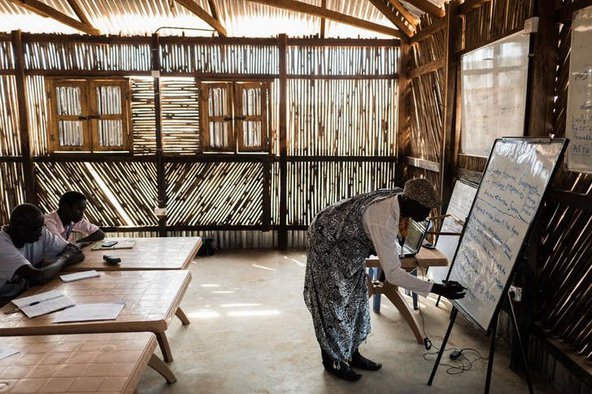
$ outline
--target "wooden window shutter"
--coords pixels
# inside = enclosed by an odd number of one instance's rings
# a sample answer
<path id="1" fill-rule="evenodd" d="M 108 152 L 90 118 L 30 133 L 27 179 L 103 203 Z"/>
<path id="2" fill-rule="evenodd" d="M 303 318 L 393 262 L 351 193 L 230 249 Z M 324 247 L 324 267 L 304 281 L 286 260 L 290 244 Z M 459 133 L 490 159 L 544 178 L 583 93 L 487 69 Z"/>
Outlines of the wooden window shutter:
<path id="1" fill-rule="evenodd" d="M 221 83 L 202 83 L 201 86 L 200 112 L 201 128 L 203 135 L 202 142 L 204 151 L 214 151 L 235 152 L 235 137 L 232 122 L 232 83 L 219 82 Z"/>

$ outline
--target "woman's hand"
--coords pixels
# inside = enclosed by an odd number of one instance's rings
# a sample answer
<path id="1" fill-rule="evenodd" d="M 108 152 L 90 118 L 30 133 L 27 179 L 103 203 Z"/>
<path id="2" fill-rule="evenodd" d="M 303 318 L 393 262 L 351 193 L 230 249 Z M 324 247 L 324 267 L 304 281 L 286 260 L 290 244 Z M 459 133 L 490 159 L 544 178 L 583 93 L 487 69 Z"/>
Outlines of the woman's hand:
<path id="1" fill-rule="evenodd" d="M 464 297 L 466 293 L 465 292 L 466 288 L 465 288 L 459 283 L 455 281 L 443 281 L 443 283 L 441 284 L 434 283 L 431 292 L 450 299 L 459 299 Z"/>

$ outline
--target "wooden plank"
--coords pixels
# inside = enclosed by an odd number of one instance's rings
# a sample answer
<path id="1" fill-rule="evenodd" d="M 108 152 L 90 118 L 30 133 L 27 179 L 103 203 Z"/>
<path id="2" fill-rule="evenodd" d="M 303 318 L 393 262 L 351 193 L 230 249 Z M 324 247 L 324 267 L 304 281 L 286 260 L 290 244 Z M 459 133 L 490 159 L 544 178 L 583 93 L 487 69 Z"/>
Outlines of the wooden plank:
<path id="1" fill-rule="evenodd" d="M 414 167 L 424 169 L 432 172 L 439 173 L 440 171 L 440 163 L 435 162 L 419 158 L 411 157 L 412 156 L 407 156 L 406 161 L 407 159 L 407 164 Z"/>
<path id="2" fill-rule="evenodd" d="M 455 117 L 458 62 L 454 49 L 454 43 L 458 39 L 455 35 L 455 31 L 452 27 L 455 21 L 458 21 L 457 10 L 458 12 L 458 1 L 452 1 L 446 5 L 446 24 L 448 27 L 446 30 L 445 80 L 444 111 L 444 117 L 442 135 L 441 174 L 441 188 L 440 192 L 442 201 L 449 201 L 453 188 L 455 176 L 456 162 L 455 158 L 456 152 L 455 147 L 457 143 L 455 128 L 455 122 L 459 120 Z"/>
<path id="3" fill-rule="evenodd" d="M 558 31 L 554 19 L 554 5 L 549 2 L 535 2 L 535 16 L 539 16 L 539 30 L 531 36 L 531 53 L 528 74 L 528 88 L 526 112 L 526 136 L 546 136 L 553 131 L 553 116 L 554 92 L 557 63 L 557 35 Z"/>
<path id="4" fill-rule="evenodd" d="M 174 0 L 179 4 L 186 8 L 197 16 L 204 21 L 218 32 L 221 36 L 226 37 L 227 35 L 226 29 L 221 25 L 219 21 L 210 15 L 202 8 L 196 3 L 192 0 Z"/>
<path id="5" fill-rule="evenodd" d="M 413 14 L 409 12 L 405 6 L 397 0 L 388 0 L 388 1 L 402 16 L 410 25 L 415 26 L 419 23 L 419 19 L 416 18 Z"/>
<path id="6" fill-rule="evenodd" d="M 411 39 L 411 44 L 416 43 L 421 41 L 432 36 L 439 31 L 447 27 L 447 21 L 444 17 L 443 19 L 439 19 L 435 21 L 428 27 L 416 33 Z"/>
<path id="7" fill-rule="evenodd" d="M 354 17 L 324 8 L 298 1 L 292 0 L 247 0 L 247 1 L 259 3 L 270 6 L 307 14 L 328 19 L 360 28 L 396 37 L 402 37 L 402 33 L 398 30 L 385 26 Z"/>
<path id="8" fill-rule="evenodd" d="M 550 192 L 549 196 L 551 200 L 557 203 L 564 203 L 575 209 L 581 209 L 587 211 L 592 211 L 592 196 L 587 194 L 580 193 L 576 193 L 568 190 L 554 190 Z"/>
<path id="9" fill-rule="evenodd" d="M 400 39 L 374 39 L 352 38 L 327 38 L 323 39 L 309 38 L 288 38 L 287 45 L 290 46 L 303 46 L 312 47 L 316 46 L 323 47 L 395 47 L 400 45 L 401 41 Z"/>
<path id="10" fill-rule="evenodd" d="M 152 68 L 155 72 L 153 85 L 154 89 L 155 126 L 156 148 L 157 191 L 158 197 L 157 204 L 159 208 L 166 208 L 166 186 L 165 165 L 163 159 L 162 117 L 162 111 L 161 106 L 162 100 L 160 86 L 161 84 L 159 71 L 161 67 L 160 60 L 160 46 L 158 34 L 153 34 L 153 38 L 151 51 L 152 59 Z M 167 219 L 167 214 L 158 216 L 159 228 L 159 234 L 162 238 L 167 235 L 166 227 Z"/>
<path id="11" fill-rule="evenodd" d="M 317 156 L 311 155 L 313 156 L 291 156 L 286 160 L 291 163 L 302 162 L 309 162 L 316 163 L 320 162 L 335 163 L 344 162 L 351 163 L 349 162 L 364 163 L 391 163 L 397 162 L 397 158 L 394 156 Z"/>
<path id="12" fill-rule="evenodd" d="M 38 0 L 8 0 L 11 2 L 44 17 L 51 17 L 59 22 L 78 30 L 79 30 L 91 35 L 99 35 L 101 34 L 99 30 L 91 26 L 89 26 L 53 8 Z"/>
<path id="13" fill-rule="evenodd" d="M 404 21 L 400 17 L 395 14 L 384 0 L 370 0 L 371 3 L 388 19 L 396 26 L 408 37 L 412 36 L 414 34 L 415 30 L 408 27 Z"/>
<path id="14" fill-rule="evenodd" d="M 405 179 L 406 157 L 408 148 L 410 132 L 409 126 L 410 118 L 407 110 L 410 99 L 409 97 L 410 87 L 408 75 L 408 70 L 410 62 L 410 58 L 409 54 L 410 48 L 409 42 L 406 40 L 402 42 L 400 50 L 399 69 L 398 92 L 398 99 L 399 103 L 398 110 L 398 133 L 396 150 L 395 183 L 400 186 Z"/>
<path id="15" fill-rule="evenodd" d="M 440 18 L 444 17 L 445 13 L 444 9 L 435 5 L 428 0 L 405 0 L 414 6 L 419 9 L 427 13 L 436 18 Z"/>
<path id="16" fill-rule="evenodd" d="M 465 15 L 473 9 L 479 8 L 485 4 L 490 2 L 493 0 L 465 0 L 463 4 L 460 5 L 458 13 L 461 14 Z"/>
<path id="17" fill-rule="evenodd" d="M 460 179 L 464 179 L 476 184 L 480 184 L 483 175 L 481 172 L 470 170 L 463 168 L 458 168 L 458 176 Z"/>
<path id="18" fill-rule="evenodd" d="M 325 37 L 326 20 L 323 16 L 323 18 L 321 18 L 320 29 L 320 38 L 324 39 Z M 326 0 L 322 0 L 321 5 L 321 7 L 325 9 L 326 7 Z"/>
<path id="19" fill-rule="evenodd" d="M 94 27 L 86 15 L 84 11 L 80 6 L 77 0 L 67 0 L 69 5 L 78 17 L 82 23 L 90 27 L 94 28 Z"/>
<path id="20" fill-rule="evenodd" d="M 286 77 L 289 79 L 316 80 L 382 80 L 397 79 L 399 76 L 399 74 L 367 75 L 333 75 L 319 74 L 315 75 L 303 74 L 291 74 Z"/>
<path id="21" fill-rule="evenodd" d="M 22 41 L 22 32 L 20 30 L 12 32 L 12 41 L 15 58 L 16 80 L 16 86 L 18 102 L 18 129 L 21 145 L 21 154 L 23 158 L 23 172 L 25 177 L 24 182 L 26 201 L 35 204 L 37 199 L 35 184 L 35 176 L 32 157 L 28 119 L 27 90 L 25 84 L 24 61 L 24 55 Z"/>
<path id="22" fill-rule="evenodd" d="M 436 71 L 446 66 L 446 57 L 441 57 L 441 58 L 413 69 L 408 72 L 408 79 L 412 79 L 425 74 Z"/>
<path id="23" fill-rule="evenodd" d="M 286 227 L 287 221 L 287 34 L 280 34 L 278 38 L 279 58 L 279 70 L 280 74 L 279 85 L 279 146 L 280 160 L 279 164 L 280 170 L 280 196 L 279 205 L 280 229 L 278 235 L 278 247 L 283 250 L 287 248 L 288 240 L 288 231 Z"/>

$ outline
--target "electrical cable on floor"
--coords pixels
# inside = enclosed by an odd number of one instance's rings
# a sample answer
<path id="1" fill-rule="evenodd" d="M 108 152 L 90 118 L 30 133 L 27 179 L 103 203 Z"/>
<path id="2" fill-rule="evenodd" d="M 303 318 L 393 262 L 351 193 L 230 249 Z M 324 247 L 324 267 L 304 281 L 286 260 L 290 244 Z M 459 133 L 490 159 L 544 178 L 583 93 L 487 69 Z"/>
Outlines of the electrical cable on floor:
<path id="1" fill-rule="evenodd" d="M 481 355 L 481 354 L 477 349 L 471 348 L 462 348 L 460 349 L 454 347 L 443 350 L 443 353 L 450 351 L 449 358 L 461 364 L 455 365 L 442 362 L 442 358 L 439 365 L 447 367 L 446 373 L 450 375 L 456 375 L 472 369 L 474 363 L 481 360 L 487 360 L 488 358 Z M 423 355 L 424 360 L 429 361 L 435 361 L 440 349 L 436 346 L 432 344 L 426 331 L 425 319 L 420 308 L 418 310 L 422 323 L 422 329 L 424 336 L 424 345 L 427 351 L 433 347 L 437 351 L 433 352 L 425 352 Z M 472 359 L 468 357 L 465 353 L 475 353 L 477 357 Z M 422 271 L 422 276 L 425 278 L 426 274 L 422 267 L 418 265 L 417 268 Z M 433 359 L 429 356 L 435 356 Z"/>

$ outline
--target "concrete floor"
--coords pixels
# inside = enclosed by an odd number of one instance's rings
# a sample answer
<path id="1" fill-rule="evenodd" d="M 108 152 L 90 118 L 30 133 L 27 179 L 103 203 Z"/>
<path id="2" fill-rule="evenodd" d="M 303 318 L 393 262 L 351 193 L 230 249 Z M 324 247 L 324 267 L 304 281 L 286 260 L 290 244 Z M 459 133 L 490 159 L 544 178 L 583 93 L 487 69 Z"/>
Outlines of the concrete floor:
<path id="1" fill-rule="evenodd" d="M 191 325 L 183 327 L 178 319 L 174 319 L 167 333 L 175 359 L 170 365 L 179 380 L 169 386 L 153 369 L 147 368 L 138 387 L 138 393 L 434 393 L 483 393 L 487 362 L 483 360 L 474 362 L 471 370 L 455 375 L 447 374 L 445 365 L 440 367 L 432 388 L 426 384 L 433 366 L 434 352 L 427 354 L 423 346 L 417 344 L 411 331 L 389 300 L 384 301 L 380 315 L 371 311 L 373 332 L 361 347 L 362 354 L 384 365 L 378 372 L 363 372 L 363 379 L 354 383 L 343 382 L 324 372 L 310 316 L 301 298 L 306 258 L 303 250 L 292 250 L 284 253 L 276 251 L 248 251 L 220 252 L 214 256 L 198 258 L 190 267 L 194 279 L 181 305 L 191 321 Z M 509 394 L 527 392 L 525 381 L 508 369 L 508 348 L 500 338 L 495 358 L 491 392 Z M 420 306 L 425 322 L 425 331 L 435 345 L 439 345 L 448 325 L 449 305 L 435 307 L 435 298 L 420 299 Z M 475 348 L 486 358 L 490 340 L 459 316 L 448 344 L 449 348 Z M 537 382 L 537 392 L 551 393 L 548 385 Z M 447 352 L 442 360 L 459 365 L 449 360 Z M 470 352 L 469 357 L 473 360 L 479 356 Z"/>

